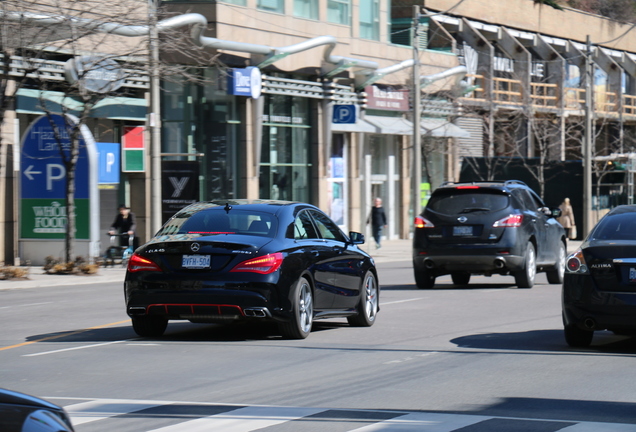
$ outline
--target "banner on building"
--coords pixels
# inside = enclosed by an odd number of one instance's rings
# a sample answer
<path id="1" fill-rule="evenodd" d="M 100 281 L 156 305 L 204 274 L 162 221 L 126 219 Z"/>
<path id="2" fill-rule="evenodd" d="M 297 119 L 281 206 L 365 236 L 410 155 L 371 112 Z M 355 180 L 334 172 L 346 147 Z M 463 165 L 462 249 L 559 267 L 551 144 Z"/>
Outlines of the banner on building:
<path id="1" fill-rule="evenodd" d="M 162 221 L 165 222 L 177 212 L 188 205 L 193 203 L 199 201 L 199 162 L 195 161 L 162 161 Z"/>

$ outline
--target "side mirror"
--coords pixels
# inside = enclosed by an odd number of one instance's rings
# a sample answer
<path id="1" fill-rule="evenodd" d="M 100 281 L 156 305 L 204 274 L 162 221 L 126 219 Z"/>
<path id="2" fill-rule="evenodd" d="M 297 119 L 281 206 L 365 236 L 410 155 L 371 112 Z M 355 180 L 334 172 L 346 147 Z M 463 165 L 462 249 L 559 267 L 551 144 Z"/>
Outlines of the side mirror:
<path id="1" fill-rule="evenodd" d="M 364 234 L 357 232 L 350 231 L 349 234 L 350 243 L 353 244 L 364 244 L 365 242 Z"/>
<path id="2" fill-rule="evenodd" d="M 559 208 L 555 208 L 551 209 L 551 217 L 556 218 L 560 217 L 562 214 L 562 210 Z"/>

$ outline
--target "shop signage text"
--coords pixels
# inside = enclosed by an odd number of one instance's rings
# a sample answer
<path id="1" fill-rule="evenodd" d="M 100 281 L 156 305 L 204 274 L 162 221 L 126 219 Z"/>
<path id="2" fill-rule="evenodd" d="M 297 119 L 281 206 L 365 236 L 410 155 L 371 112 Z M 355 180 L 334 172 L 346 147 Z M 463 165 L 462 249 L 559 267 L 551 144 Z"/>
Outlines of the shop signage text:
<path id="1" fill-rule="evenodd" d="M 228 93 L 233 95 L 244 96 L 248 96 L 257 99 L 261 96 L 262 82 L 260 69 L 256 67 L 249 67 L 247 68 L 237 68 L 231 69 L 228 78 Z"/>
<path id="2" fill-rule="evenodd" d="M 394 111 L 409 111 L 409 90 L 405 88 L 396 86 L 383 86 L 378 84 L 365 87 L 365 91 L 367 94 L 367 105 L 369 109 L 387 110 Z"/>

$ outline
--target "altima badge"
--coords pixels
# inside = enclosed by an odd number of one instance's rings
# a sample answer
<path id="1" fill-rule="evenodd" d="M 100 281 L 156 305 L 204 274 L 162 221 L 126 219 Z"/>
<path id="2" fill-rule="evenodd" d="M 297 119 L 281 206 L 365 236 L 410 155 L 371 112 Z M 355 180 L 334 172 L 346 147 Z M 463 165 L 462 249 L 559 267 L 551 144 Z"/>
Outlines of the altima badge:
<path id="1" fill-rule="evenodd" d="M 191 245 L 191 250 L 194 252 L 198 252 L 200 249 L 200 244 L 196 242 L 193 242 Z"/>
<path id="2" fill-rule="evenodd" d="M 461 223 L 463 223 L 467 222 L 468 218 L 465 216 L 461 216 L 456 219 Z"/>

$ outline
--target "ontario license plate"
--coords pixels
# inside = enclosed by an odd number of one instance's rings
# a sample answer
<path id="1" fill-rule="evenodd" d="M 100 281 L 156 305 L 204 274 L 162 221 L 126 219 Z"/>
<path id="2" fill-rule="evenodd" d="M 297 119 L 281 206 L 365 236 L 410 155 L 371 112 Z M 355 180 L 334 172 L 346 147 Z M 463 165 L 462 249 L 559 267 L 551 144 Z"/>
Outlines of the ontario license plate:
<path id="1" fill-rule="evenodd" d="M 211 259 L 209 255 L 183 255 L 182 260 L 182 267 L 192 269 L 201 269 L 210 268 Z"/>
<path id="2" fill-rule="evenodd" d="M 473 227 L 471 226 L 453 226 L 453 236 L 472 236 L 473 234 Z"/>

